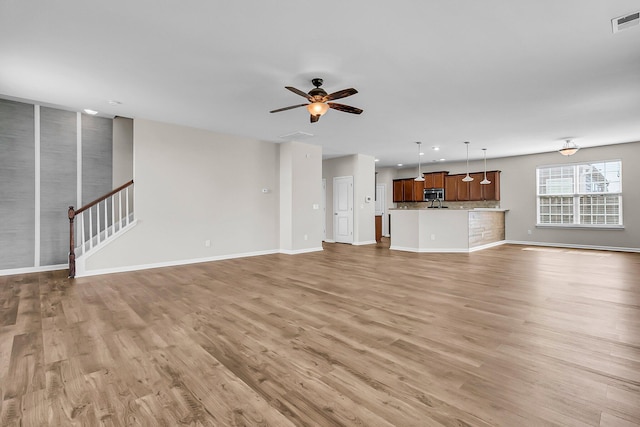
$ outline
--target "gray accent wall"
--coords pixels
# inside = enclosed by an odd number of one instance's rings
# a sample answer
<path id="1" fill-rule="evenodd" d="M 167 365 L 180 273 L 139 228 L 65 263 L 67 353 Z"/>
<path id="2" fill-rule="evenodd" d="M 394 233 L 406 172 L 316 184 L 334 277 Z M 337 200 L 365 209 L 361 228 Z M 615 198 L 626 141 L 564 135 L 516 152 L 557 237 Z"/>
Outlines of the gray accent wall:
<path id="1" fill-rule="evenodd" d="M 0 99 L 0 269 L 8 269 L 34 265 L 35 241 L 34 231 L 35 217 L 35 149 L 34 126 L 34 106 L 29 104 Z"/>
<path id="2" fill-rule="evenodd" d="M 41 199 L 40 215 L 41 221 L 40 246 L 41 250 L 40 265 L 55 265 L 67 262 L 67 254 L 69 247 L 69 232 L 67 211 L 68 207 L 76 205 L 77 185 L 77 113 L 52 108 L 40 107 L 40 183 Z"/>
<path id="3" fill-rule="evenodd" d="M 82 115 L 82 205 L 86 204 L 107 193 L 113 189 L 112 184 L 112 159 L 113 121 L 109 119 L 86 115 Z M 104 141 L 109 141 L 108 145 Z"/>
<path id="4" fill-rule="evenodd" d="M 113 123 L 111 119 L 81 115 L 81 132 L 82 172 L 78 166 L 78 113 L 55 108 L 37 106 L 28 102 L 0 99 L 0 272 L 29 271 L 35 269 L 66 264 L 68 255 L 69 224 L 67 214 L 68 206 L 78 207 L 78 177 L 80 176 L 83 202 L 90 201 L 112 190 L 112 146 Z M 36 156 L 39 152 L 40 169 L 36 171 Z M 40 197 L 36 204 L 36 196 L 39 191 Z M 34 134 L 39 125 L 39 135 Z"/>

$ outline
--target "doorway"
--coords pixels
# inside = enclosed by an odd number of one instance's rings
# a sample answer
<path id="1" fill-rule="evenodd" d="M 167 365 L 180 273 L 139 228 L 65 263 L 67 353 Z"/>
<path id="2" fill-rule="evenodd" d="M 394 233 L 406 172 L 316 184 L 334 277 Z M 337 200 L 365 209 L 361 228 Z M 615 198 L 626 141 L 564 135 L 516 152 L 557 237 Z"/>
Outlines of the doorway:
<path id="1" fill-rule="evenodd" d="M 388 238 L 389 234 L 388 219 L 388 215 L 386 215 L 387 208 L 386 199 L 386 184 L 377 184 L 376 187 L 375 212 L 376 216 L 382 216 L 382 235 Z"/>

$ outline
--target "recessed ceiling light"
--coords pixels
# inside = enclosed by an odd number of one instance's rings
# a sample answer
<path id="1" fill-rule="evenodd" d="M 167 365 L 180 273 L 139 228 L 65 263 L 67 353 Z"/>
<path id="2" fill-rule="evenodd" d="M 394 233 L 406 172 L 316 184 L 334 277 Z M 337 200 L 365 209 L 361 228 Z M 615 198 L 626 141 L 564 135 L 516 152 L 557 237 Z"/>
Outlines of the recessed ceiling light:
<path id="1" fill-rule="evenodd" d="M 373 160 L 376 162 L 379 162 L 381 160 L 377 158 Z"/>
<path id="2" fill-rule="evenodd" d="M 122 102 L 115 100 L 109 100 L 106 102 L 110 105 L 114 105 L 113 106 L 117 105 L 121 105 L 122 103 Z"/>
<path id="3" fill-rule="evenodd" d="M 442 158 L 440 159 L 438 160 L 440 161 L 444 161 L 447 159 Z"/>
<path id="4" fill-rule="evenodd" d="M 90 115 L 94 115 L 98 114 L 98 111 L 93 110 L 89 109 L 84 109 L 84 111 L 85 113 Z"/>
<path id="5" fill-rule="evenodd" d="M 424 156 L 426 154 L 424 152 L 420 152 L 419 154 L 420 156 Z"/>
<path id="6" fill-rule="evenodd" d="M 400 167 L 404 165 L 402 163 L 398 163 L 398 164 L 396 165 Z"/>
<path id="7" fill-rule="evenodd" d="M 435 151 L 439 151 L 440 147 L 438 146 L 434 146 L 431 148 Z"/>

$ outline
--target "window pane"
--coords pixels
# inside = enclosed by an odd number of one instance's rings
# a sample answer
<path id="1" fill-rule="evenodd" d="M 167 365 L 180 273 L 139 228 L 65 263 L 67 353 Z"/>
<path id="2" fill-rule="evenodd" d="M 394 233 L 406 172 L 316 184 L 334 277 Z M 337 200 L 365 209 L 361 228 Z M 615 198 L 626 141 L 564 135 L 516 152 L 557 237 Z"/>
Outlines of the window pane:
<path id="1" fill-rule="evenodd" d="M 574 194 L 574 166 L 557 166 L 557 167 L 538 168 L 538 194 L 542 195 L 547 194 Z"/>
<path id="2" fill-rule="evenodd" d="M 539 214 L 539 223 L 544 224 L 572 224 L 574 220 L 574 214 L 573 197 L 541 196 L 539 199 L 539 204 L 541 208 Z"/>
<path id="3" fill-rule="evenodd" d="M 621 224 L 619 215 L 620 209 L 620 196 L 600 195 L 593 195 L 589 196 L 579 196 L 580 216 L 581 224 L 591 224 L 598 225 L 602 224 L 615 225 Z"/>
<path id="4" fill-rule="evenodd" d="M 620 184 L 621 176 L 621 161 L 611 161 L 609 162 L 596 162 L 589 164 L 583 164 L 578 166 L 579 184 L 579 193 L 619 193 L 621 190 Z"/>

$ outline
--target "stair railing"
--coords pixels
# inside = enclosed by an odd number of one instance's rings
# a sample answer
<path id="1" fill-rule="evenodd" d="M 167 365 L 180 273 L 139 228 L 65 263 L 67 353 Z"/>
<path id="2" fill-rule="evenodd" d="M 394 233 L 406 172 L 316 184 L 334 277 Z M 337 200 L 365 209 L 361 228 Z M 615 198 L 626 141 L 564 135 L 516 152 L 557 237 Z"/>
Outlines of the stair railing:
<path id="1" fill-rule="evenodd" d="M 73 206 L 69 207 L 68 212 L 70 237 L 69 242 L 69 278 L 74 278 L 76 271 L 76 248 L 83 254 L 92 249 L 129 225 L 132 220 L 132 214 L 129 190 L 133 184 L 133 179 L 110 192 L 75 210 Z M 79 225 L 75 222 L 76 216 L 80 218 Z M 80 233 L 75 233 L 77 225 Z M 88 223 L 88 228 L 85 228 L 85 223 Z"/>

